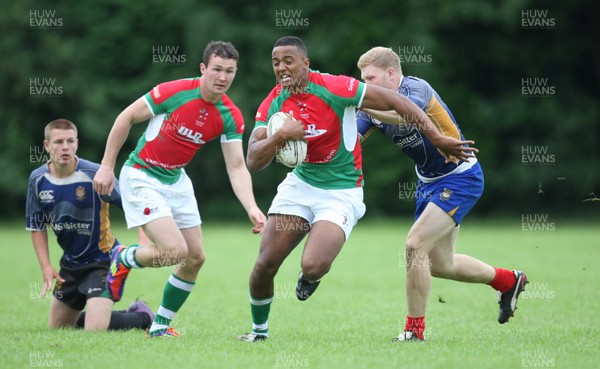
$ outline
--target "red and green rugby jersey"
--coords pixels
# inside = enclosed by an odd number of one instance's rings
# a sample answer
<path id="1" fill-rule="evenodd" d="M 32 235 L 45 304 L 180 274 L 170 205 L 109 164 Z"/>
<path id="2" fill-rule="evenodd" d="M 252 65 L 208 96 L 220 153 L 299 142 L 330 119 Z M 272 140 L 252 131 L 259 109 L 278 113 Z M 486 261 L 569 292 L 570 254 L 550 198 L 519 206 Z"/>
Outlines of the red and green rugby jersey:
<path id="1" fill-rule="evenodd" d="M 255 129 L 267 126 L 268 119 L 278 111 L 288 113 L 293 110 L 295 119 L 302 121 L 306 130 L 307 148 L 307 156 L 304 162 L 294 169 L 294 173 L 303 180 L 313 186 L 324 189 L 343 189 L 363 186 L 363 178 L 361 148 L 357 133 L 354 107 L 360 106 L 367 87 L 355 78 L 332 75 L 309 70 L 309 84 L 303 94 L 292 94 L 280 85 L 276 86 L 261 104 L 256 115 Z"/>
<path id="2" fill-rule="evenodd" d="M 125 164 L 142 170 L 166 184 L 174 184 L 180 177 L 182 168 L 189 163 L 196 152 L 207 142 L 221 135 L 221 142 L 241 141 L 244 128 L 243 117 L 238 107 L 234 105 L 228 96 L 224 94 L 219 102 L 214 104 L 202 99 L 200 88 L 202 78 L 193 78 L 172 81 L 160 84 L 155 87 L 144 96 L 146 102 L 154 117 L 150 121 L 146 130 L 139 140 L 135 149 L 130 155 Z"/>

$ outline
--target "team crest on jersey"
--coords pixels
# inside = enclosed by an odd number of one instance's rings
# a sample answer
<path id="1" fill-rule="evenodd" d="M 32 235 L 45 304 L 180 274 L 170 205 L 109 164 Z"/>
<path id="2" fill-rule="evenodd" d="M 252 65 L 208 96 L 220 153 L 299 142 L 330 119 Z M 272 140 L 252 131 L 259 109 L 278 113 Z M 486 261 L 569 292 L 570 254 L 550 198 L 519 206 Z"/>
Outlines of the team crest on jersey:
<path id="1" fill-rule="evenodd" d="M 309 113 L 308 115 L 307 108 L 308 108 L 306 103 L 297 102 L 297 105 L 300 110 L 300 118 L 304 119 L 308 119 L 309 117 Z"/>
<path id="2" fill-rule="evenodd" d="M 86 197 L 86 191 L 84 187 L 82 186 L 78 186 L 75 191 L 76 199 L 80 201 L 83 201 Z"/>
<path id="3" fill-rule="evenodd" d="M 445 188 L 443 188 L 445 189 L 441 192 L 439 197 L 441 201 L 446 201 L 450 199 L 452 192 L 452 190 Z"/>
<path id="4" fill-rule="evenodd" d="M 206 122 L 209 114 L 207 110 L 204 108 L 203 108 L 198 112 L 200 113 L 198 118 L 195 123 L 197 124 L 195 125 L 202 127 Z"/>

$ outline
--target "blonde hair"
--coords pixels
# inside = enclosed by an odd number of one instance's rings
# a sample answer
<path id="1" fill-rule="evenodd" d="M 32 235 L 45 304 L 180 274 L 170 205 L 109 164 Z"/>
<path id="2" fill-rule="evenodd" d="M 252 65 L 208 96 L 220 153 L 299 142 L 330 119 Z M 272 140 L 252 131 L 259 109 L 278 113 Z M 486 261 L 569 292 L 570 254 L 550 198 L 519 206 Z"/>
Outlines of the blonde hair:
<path id="1" fill-rule="evenodd" d="M 402 74 L 399 56 L 390 48 L 380 47 L 374 47 L 362 55 L 359 59 L 357 63 L 358 68 L 361 70 L 369 65 L 372 65 L 378 68 L 385 69 L 390 68 L 394 68 L 398 73 Z"/>
<path id="2" fill-rule="evenodd" d="M 77 136 L 77 128 L 74 123 L 66 119 L 57 119 L 53 121 L 52 121 L 45 126 L 44 132 L 45 140 L 49 140 L 51 131 L 55 129 L 72 130 L 75 132 L 75 136 Z"/>

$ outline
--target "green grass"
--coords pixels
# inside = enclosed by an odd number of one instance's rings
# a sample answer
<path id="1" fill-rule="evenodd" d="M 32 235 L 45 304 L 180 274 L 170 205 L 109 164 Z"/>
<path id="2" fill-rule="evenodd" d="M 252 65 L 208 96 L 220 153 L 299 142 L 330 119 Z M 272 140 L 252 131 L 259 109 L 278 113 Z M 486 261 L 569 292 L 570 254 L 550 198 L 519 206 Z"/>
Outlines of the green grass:
<path id="1" fill-rule="evenodd" d="M 598 344 L 600 340 L 599 261 L 600 234 L 597 224 L 581 225 L 560 222 L 554 231 L 525 232 L 515 223 L 465 222 L 456 251 L 469 254 L 493 265 L 526 270 L 531 283 L 521 298 L 516 316 L 506 325 L 498 325 L 496 295 L 490 287 L 433 279 L 427 320 L 426 345 L 393 343 L 389 340 L 397 334 L 406 314 L 403 269 L 400 251 L 410 224 L 405 220 L 360 223 L 315 295 L 306 302 L 296 301 L 294 291 L 301 249 L 294 251 L 281 268 L 276 280 L 277 292 L 270 319 L 270 339 L 265 343 L 249 344 L 236 341 L 233 336 L 250 330 L 248 278 L 258 251 L 259 237 L 252 235 L 248 226 L 205 223 L 203 227 L 207 260 L 195 289 L 175 320 L 175 325 L 184 335 L 178 339 L 146 339 L 142 331 L 94 333 L 72 330 L 49 331 L 46 327 L 50 300 L 33 298 L 41 283 L 41 273 L 31 245 L 29 233 L 20 224 L 1 226 L 2 242 L 0 260 L 4 287 L 0 292 L 2 368 L 62 367 L 68 368 L 395 368 L 599 368 Z M 139 296 L 156 309 L 170 268 L 135 270 L 128 280 L 124 298 L 115 308 L 122 309 Z M 131 243 L 137 236 L 118 225 L 113 229 L 123 243 Z M 55 266 L 61 253 L 54 243 L 50 252 Z"/>

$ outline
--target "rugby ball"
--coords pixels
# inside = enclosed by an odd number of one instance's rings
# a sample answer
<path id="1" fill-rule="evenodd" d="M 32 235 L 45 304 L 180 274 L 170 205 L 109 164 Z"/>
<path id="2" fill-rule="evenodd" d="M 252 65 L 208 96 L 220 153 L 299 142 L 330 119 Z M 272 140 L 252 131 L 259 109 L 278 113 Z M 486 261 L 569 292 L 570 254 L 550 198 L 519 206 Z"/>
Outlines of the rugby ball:
<path id="1" fill-rule="evenodd" d="M 302 140 L 287 140 L 282 146 L 277 149 L 276 156 L 276 160 L 286 166 L 292 168 L 299 166 L 305 159 L 307 154 L 307 143 Z M 267 128 L 267 137 L 269 137 L 281 128 L 281 127 L 287 118 L 287 114 L 283 112 L 277 112 L 269 118 Z"/>

